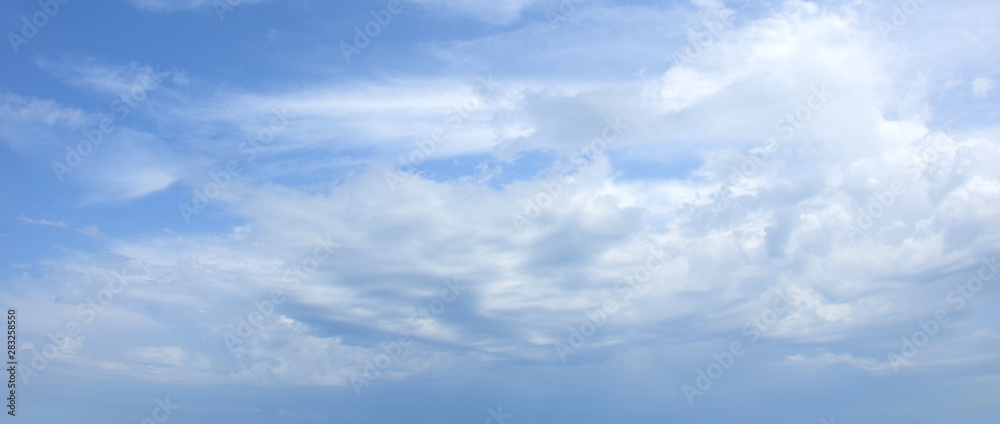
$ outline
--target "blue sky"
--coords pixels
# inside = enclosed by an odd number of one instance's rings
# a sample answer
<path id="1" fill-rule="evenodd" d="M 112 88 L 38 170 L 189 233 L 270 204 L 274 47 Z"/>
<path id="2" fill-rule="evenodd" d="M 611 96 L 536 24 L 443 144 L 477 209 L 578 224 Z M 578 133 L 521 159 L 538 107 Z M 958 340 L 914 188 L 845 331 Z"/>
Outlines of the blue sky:
<path id="1" fill-rule="evenodd" d="M 96 2 L 44 1 L 4 4 L 0 22 L 9 41 L 0 53 L 0 297 L 18 316 L 18 418 L 23 422 L 322 423 L 442 422 L 547 423 L 557 422 L 996 423 L 1000 416 L 1000 290 L 1000 192 L 998 3 L 989 1 L 780 1 L 428 0 L 323 2 L 312 0 L 119 0 Z"/>

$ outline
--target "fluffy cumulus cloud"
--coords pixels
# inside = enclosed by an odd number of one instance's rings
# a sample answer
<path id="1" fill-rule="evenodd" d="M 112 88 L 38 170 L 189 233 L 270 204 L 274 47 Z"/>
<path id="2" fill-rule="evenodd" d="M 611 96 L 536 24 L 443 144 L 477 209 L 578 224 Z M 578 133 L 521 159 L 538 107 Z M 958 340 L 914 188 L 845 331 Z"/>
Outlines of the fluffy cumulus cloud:
<path id="1" fill-rule="evenodd" d="M 14 192 L 18 206 L 4 204 L 16 239 L 35 232 L 49 243 L 12 257 L 1 297 L 21 313 L 25 378 L 43 385 L 55 377 L 189 387 L 254 387 L 256 391 L 322 389 L 339 402 L 373 398 L 390 403 L 429 390 L 475 404 L 470 413 L 421 411 L 439 419 L 483 419 L 499 399 L 519 407 L 511 421 L 673 419 L 679 422 L 764 417 L 777 408 L 779 422 L 961 416 L 967 423 L 995 421 L 996 399 L 981 394 L 995 389 L 998 379 L 996 314 L 1000 221 L 1000 156 L 993 91 L 998 28 L 983 17 L 1000 14 L 990 2 L 736 2 L 704 1 L 666 5 L 639 2 L 498 2 L 422 0 L 410 5 L 418 16 L 396 15 L 353 63 L 344 63 L 328 33 L 297 23 L 295 39 L 334 52 L 303 71 L 302 61 L 318 59 L 295 48 L 281 54 L 286 60 L 249 78 L 239 69 L 89 59 L 68 61 L 43 54 L 28 63 L 72 95 L 9 88 L 0 95 L 0 138 L 12 164 L 55 194 Z M 305 422 L 366 416 L 374 423 L 399 417 L 366 403 L 340 413 L 291 401 L 290 406 L 232 412 L 262 422 L 293 416 Z M 191 9 L 209 2 L 129 2 L 147 10 Z M 324 6 L 301 2 L 291 17 L 333 13 Z M 851 398 L 845 392 L 891 393 L 884 404 Z M 815 394 L 794 410 L 778 408 L 800 390 Z M 223 405 L 188 411 L 188 417 L 223 412 Z M 428 30 L 423 25 L 454 25 L 454 31 Z M 576 399 L 608 406 L 571 406 Z"/>

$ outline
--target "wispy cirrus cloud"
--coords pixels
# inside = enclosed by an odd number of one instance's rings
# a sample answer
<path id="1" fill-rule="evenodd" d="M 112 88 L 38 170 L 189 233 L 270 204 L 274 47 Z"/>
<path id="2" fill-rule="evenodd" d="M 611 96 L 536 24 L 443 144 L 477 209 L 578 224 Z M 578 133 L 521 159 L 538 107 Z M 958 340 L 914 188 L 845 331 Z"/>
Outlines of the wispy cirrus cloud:
<path id="1" fill-rule="evenodd" d="M 127 0 L 130 4 L 139 9 L 154 12 L 171 12 L 213 7 L 230 7 L 242 4 L 251 4 L 263 2 L 267 0 L 242 0 L 238 2 L 225 0 L 221 1 L 211 0 Z"/>
<path id="2" fill-rule="evenodd" d="M 34 219 L 22 216 L 16 217 L 21 221 L 29 224 L 51 226 L 63 228 L 69 228 L 69 225 L 62 220 L 55 221 L 43 219 Z"/>

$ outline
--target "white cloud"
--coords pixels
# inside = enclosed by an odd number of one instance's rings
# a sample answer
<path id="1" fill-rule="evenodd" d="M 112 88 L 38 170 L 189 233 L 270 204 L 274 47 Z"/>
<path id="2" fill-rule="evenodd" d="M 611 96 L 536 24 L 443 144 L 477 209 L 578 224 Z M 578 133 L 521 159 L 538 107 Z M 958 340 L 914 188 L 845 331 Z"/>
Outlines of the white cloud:
<path id="1" fill-rule="evenodd" d="M 229 2 L 223 3 L 212 0 L 129 0 L 134 7 L 145 10 L 155 12 L 168 12 L 197 9 L 200 8 L 214 7 L 215 3 L 219 3 L 227 7 L 230 6 Z M 266 0 L 243 0 L 238 4 L 252 4 L 262 2 Z"/>
<path id="2" fill-rule="evenodd" d="M 22 221 L 31 224 L 39 225 L 52 226 L 63 228 L 69 228 L 69 225 L 62 220 L 55 221 L 43 219 L 34 219 L 22 216 L 18 216 L 17 218 Z"/>
<path id="3" fill-rule="evenodd" d="M 973 94 L 979 98 L 985 98 L 991 90 L 992 91 L 996 86 L 996 81 L 991 78 L 984 77 L 980 77 L 973 80 L 972 85 Z"/>
<path id="4" fill-rule="evenodd" d="M 105 235 L 100 231 L 100 227 L 97 225 L 91 225 L 78 229 L 80 233 L 89 237 L 102 237 Z"/>
<path id="5" fill-rule="evenodd" d="M 648 104 L 653 107 L 659 107 L 667 113 L 683 110 L 717 93 L 735 80 L 735 75 L 725 76 L 721 78 L 701 74 L 686 66 L 680 65 L 671 68 L 656 85 L 658 89 L 649 94 Z"/>
<path id="6" fill-rule="evenodd" d="M 72 130 L 77 130 L 97 120 L 97 115 L 51 100 L 26 97 L 10 93 L 2 93 L 0 97 L 0 141 L 16 153 L 25 156 L 33 156 L 50 153 L 59 143 L 66 132 Z"/>
<path id="7" fill-rule="evenodd" d="M 133 200 L 163 190 L 177 182 L 188 169 L 164 141 L 146 133 L 123 128 L 112 134 L 107 135 L 101 145 L 95 149 L 94 153 L 83 159 L 81 164 L 66 178 L 81 182 L 88 189 L 83 196 L 84 202 L 95 203 Z"/>
<path id="8" fill-rule="evenodd" d="M 359 160 L 361 171 L 326 180 L 321 188 L 247 178 L 234 181 L 214 203 L 240 224 L 213 235 L 174 229 L 164 233 L 109 241 L 109 253 L 143 267 L 142 280 L 170 279 L 171 286 L 136 285 L 127 292 L 116 317 L 145 318 L 115 322 L 141 339 L 87 340 L 88 358 L 106 357 L 105 368 L 156 379 L 141 365 L 156 362 L 159 371 L 195 362 L 187 377 L 206 381 L 255 380 L 299 384 L 344 384 L 358 365 L 408 326 L 410 313 L 434 298 L 445 278 L 458 277 L 469 290 L 419 332 L 411 355 L 392 366 L 392 379 L 462 360 L 559 362 L 553 346 L 607 299 L 622 300 L 615 284 L 623 274 L 644 266 L 652 248 L 662 245 L 663 267 L 650 273 L 650 283 L 592 338 L 580 355 L 641 344 L 669 344 L 694 338 L 716 340 L 737 334 L 746 320 L 761 316 L 780 291 L 796 303 L 764 337 L 786 345 L 840 344 L 816 355 L 791 355 L 788 360 L 820 364 L 848 363 L 874 372 L 885 368 L 870 356 L 898 339 L 899 330 L 937 308 L 944 294 L 967 276 L 969 263 L 996 250 L 1000 188 L 995 129 L 971 122 L 954 131 L 946 145 L 926 155 L 941 124 L 934 119 L 933 89 L 955 78 L 925 74 L 919 58 L 895 55 L 854 12 L 793 0 L 764 18 L 744 22 L 684 65 L 660 64 L 660 77 L 625 80 L 542 81 L 516 82 L 514 101 L 476 111 L 439 151 L 442 156 L 488 152 L 507 141 L 513 153 L 544 150 L 573 151 L 600 134 L 604 119 L 620 116 L 630 128 L 608 154 L 597 154 L 561 185 L 527 231 L 518 232 L 511 217 L 546 191 L 545 183 L 567 159 L 538 174 L 492 186 L 469 180 L 415 177 L 395 192 L 386 187 L 384 155 Z M 468 96 L 469 85 L 417 79 L 308 88 L 275 95 L 221 90 L 162 108 L 158 118 L 190 129 L 187 149 L 204 139 L 224 141 L 196 151 L 198 165 L 226 156 L 245 135 L 255 133 L 273 108 L 286 108 L 295 119 L 270 148 L 283 153 L 341 149 L 371 143 L 391 152 L 411 150 L 413 135 L 429 135 L 451 107 Z M 180 181 L 195 181 L 195 167 L 186 167 L 156 136 L 127 130 L 105 160 L 84 174 L 101 200 L 127 200 L 154 193 Z M 218 340 L 283 280 L 284 272 L 313 253 L 315 238 L 328 236 L 337 242 L 331 261 L 322 263 L 232 359 L 219 349 L 197 353 L 201 342 L 170 338 L 167 329 L 194 322 L 198 340 Z M 614 162 L 632 149 L 650 165 L 676 151 L 692 156 L 694 172 L 677 178 L 635 178 Z M 69 255 L 51 266 L 77 276 L 60 284 L 74 301 L 93 289 L 87 277 L 101 275 L 110 267 L 84 255 Z M 780 148 L 754 166 L 746 183 L 732 188 L 725 181 L 767 137 L 780 139 Z M 531 38 L 534 27 L 443 49 L 498 51 Z M 476 16 L 494 13 L 505 23 L 528 3 L 497 7 L 473 1 L 442 4 Z M 904 188 L 859 230 L 865 237 L 853 243 L 844 235 L 898 183 Z M 301 173 L 303 163 L 274 161 L 258 177 Z M 588 65 L 600 54 L 560 45 L 554 50 Z M 582 23 L 598 22 L 604 9 L 595 6 L 578 14 Z M 826 86 L 832 94 L 821 107 L 809 108 Z M 494 130 L 519 127 L 518 135 L 502 139 Z M 609 22 L 628 22 L 629 13 L 608 13 Z M 652 13 L 632 16 L 634 24 L 665 15 Z M 675 54 L 676 43 L 659 50 L 659 58 Z M 586 25 L 564 27 L 572 39 Z M 631 31 L 656 32 L 636 24 Z"/>
<path id="9" fill-rule="evenodd" d="M 414 0 L 414 2 L 443 10 L 453 14 L 466 15 L 493 24 L 508 24 L 518 20 L 523 10 L 536 4 L 544 3 L 540 0 L 512 0 L 500 2 L 485 0 Z"/>
<path id="10" fill-rule="evenodd" d="M 131 95 L 135 92 L 137 101 L 131 101 L 126 104 L 140 103 L 146 100 L 145 94 L 150 91 L 159 89 L 164 82 L 172 80 L 182 80 L 184 76 L 181 72 L 160 69 L 159 65 L 150 64 L 130 63 L 126 65 L 112 65 L 104 63 L 92 58 L 78 58 L 74 60 L 54 60 L 38 58 L 34 61 L 39 68 L 52 74 L 66 84 L 95 91 L 102 94 L 109 95 L 119 98 Z"/>
<path id="11" fill-rule="evenodd" d="M 11 93 L 3 93 L 0 97 L 0 114 L 5 120 L 25 122 L 36 122 L 48 125 L 57 125 L 72 128 L 78 127 L 89 121 L 90 116 L 79 109 L 62 105 L 54 101 L 28 98 Z"/>

